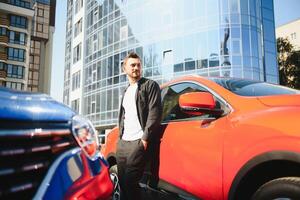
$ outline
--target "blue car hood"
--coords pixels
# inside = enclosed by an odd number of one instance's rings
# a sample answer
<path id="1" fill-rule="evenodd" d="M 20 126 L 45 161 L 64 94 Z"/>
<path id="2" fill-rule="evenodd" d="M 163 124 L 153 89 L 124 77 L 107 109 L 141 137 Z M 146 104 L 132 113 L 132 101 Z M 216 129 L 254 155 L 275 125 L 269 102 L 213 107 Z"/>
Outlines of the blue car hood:
<path id="1" fill-rule="evenodd" d="M 63 104 L 56 101 L 47 95 L 43 94 L 26 92 L 20 91 L 16 91 L 5 88 L 0 87 L 0 120 L 4 120 L 39 121 L 68 121 L 76 114 L 71 109 Z"/>

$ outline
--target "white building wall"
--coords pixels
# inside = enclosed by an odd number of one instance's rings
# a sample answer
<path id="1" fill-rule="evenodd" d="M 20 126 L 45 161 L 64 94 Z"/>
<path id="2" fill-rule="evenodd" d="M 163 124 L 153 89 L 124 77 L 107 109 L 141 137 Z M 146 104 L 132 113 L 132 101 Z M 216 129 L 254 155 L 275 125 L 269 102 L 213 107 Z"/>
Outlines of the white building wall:
<path id="1" fill-rule="evenodd" d="M 71 67 L 70 69 L 71 73 L 70 81 L 71 85 L 70 90 L 70 105 L 72 105 L 72 101 L 79 99 L 79 114 L 83 113 L 82 112 L 82 108 L 81 107 L 82 103 L 83 85 L 83 77 L 84 49 L 84 19 L 85 1 L 83 0 L 83 4 L 81 9 L 80 9 L 78 13 L 75 14 L 75 7 L 73 9 L 73 25 L 72 23 L 73 31 L 72 40 L 73 40 L 72 44 Z M 80 88 L 76 89 L 72 92 L 72 80 L 73 74 L 78 73 L 76 72 L 80 71 Z M 74 63 L 73 64 L 74 48 L 81 43 L 81 58 L 78 62 Z M 74 36 L 75 29 L 75 25 L 81 18 L 82 20 L 82 32 L 75 37 Z M 73 5 L 74 7 L 76 1 L 73 1 Z"/>
<path id="2" fill-rule="evenodd" d="M 44 73 L 43 78 L 44 76 L 43 84 L 43 88 L 41 88 L 42 91 L 48 94 L 50 94 L 51 86 L 51 79 L 52 73 L 51 75 L 52 63 L 53 45 L 53 38 L 55 30 L 55 27 L 49 26 L 49 36 L 48 40 L 46 44 L 45 53 L 45 60 Z M 54 75 L 55 77 L 55 74 Z"/>
<path id="3" fill-rule="evenodd" d="M 289 23 L 283 25 L 277 28 L 276 29 L 276 38 L 282 37 L 284 38 L 288 38 L 288 39 L 291 43 L 291 44 L 295 46 L 295 49 L 300 50 L 300 19 L 293 21 Z"/>

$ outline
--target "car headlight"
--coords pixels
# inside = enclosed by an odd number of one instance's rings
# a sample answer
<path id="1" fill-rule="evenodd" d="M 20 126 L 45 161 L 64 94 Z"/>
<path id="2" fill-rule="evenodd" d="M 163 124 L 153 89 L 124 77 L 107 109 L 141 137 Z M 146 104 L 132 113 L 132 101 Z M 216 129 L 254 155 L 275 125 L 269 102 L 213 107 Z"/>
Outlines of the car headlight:
<path id="1" fill-rule="evenodd" d="M 98 158 L 97 136 L 96 131 L 90 120 L 89 120 L 83 116 L 77 115 L 73 117 L 72 122 L 72 131 L 75 138 L 77 142 L 84 152 L 90 159 L 94 161 Z"/>

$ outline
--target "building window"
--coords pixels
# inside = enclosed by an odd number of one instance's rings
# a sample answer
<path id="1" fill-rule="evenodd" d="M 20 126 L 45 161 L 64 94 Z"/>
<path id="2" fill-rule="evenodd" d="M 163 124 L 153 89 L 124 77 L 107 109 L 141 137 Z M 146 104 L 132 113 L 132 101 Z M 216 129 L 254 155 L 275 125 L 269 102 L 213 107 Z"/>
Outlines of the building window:
<path id="1" fill-rule="evenodd" d="M 24 84 L 23 83 L 13 82 L 7 81 L 6 83 L 6 87 L 9 88 L 15 89 L 18 90 L 24 90 Z"/>
<path id="2" fill-rule="evenodd" d="M 73 22 L 69 19 L 68 18 L 67 25 L 67 29 L 68 33 L 71 31 L 72 25 L 71 23 Z"/>
<path id="3" fill-rule="evenodd" d="M 94 12 L 93 19 L 94 17 L 94 21 L 95 23 L 98 19 L 98 9 L 99 8 L 95 7 Z"/>
<path id="4" fill-rule="evenodd" d="M 75 25 L 74 37 L 75 37 L 82 32 L 82 19 L 80 19 Z"/>
<path id="5" fill-rule="evenodd" d="M 7 77 L 11 78 L 15 78 L 22 79 L 24 78 L 24 68 L 23 66 L 8 64 L 7 67 Z"/>
<path id="6" fill-rule="evenodd" d="M 17 32 L 13 31 L 9 31 L 9 42 L 15 44 L 25 45 L 26 43 L 26 34 L 24 33 Z"/>
<path id="7" fill-rule="evenodd" d="M 30 69 L 28 75 L 28 89 L 29 91 L 33 91 L 36 92 L 38 87 L 39 77 L 39 73 L 40 72 L 36 71 Z"/>
<path id="8" fill-rule="evenodd" d="M 73 50 L 73 63 L 75 63 L 81 59 L 81 43 L 77 45 Z"/>
<path id="9" fill-rule="evenodd" d="M 93 11 L 92 11 L 88 13 L 87 18 L 87 27 L 91 27 L 89 26 L 93 25 Z"/>
<path id="10" fill-rule="evenodd" d="M 37 32 L 43 32 L 43 24 L 37 23 Z"/>
<path id="11" fill-rule="evenodd" d="M 31 8 L 30 4 L 31 3 L 26 1 L 20 0 L 9 0 L 8 3 L 14 5 L 25 8 Z"/>
<path id="12" fill-rule="evenodd" d="M 71 103 L 71 108 L 78 113 L 79 113 L 79 101 L 80 103 L 79 99 L 75 99 L 77 100 L 73 100 Z"/>
<path id="13" fill-rule="evenodd" d="M 39 17 L 43 17 L 44 15 L 44 9 L 40 8 L 38 8 L 38 15 Z"/>
<path id="14" fill-rule="evenodd" d="M 72 75 L 72 91 L 76 90 L 76 89 L 80 88 L 80 71 L 77 72 Z"/>
<path id="15" fill-rule="evenodd" d="M 29 53 L 36 55 L 40 55 L 40 48 L 41 44 L 40 46 L 40 41 L 37 41 L 31 40 L 31 52 Z"/>
<path id="16" fill-rule="evenodd" d="M 39 86 L 39 78 L 40 60 L 40 53 L 41 43 L 42 42 L 38 41 L 31 40 L 30 53 L 29 69 L 28 76 L 28 85 L 27 90 L 30 91 L 34 92 L 38 92 Z"/>
<path id="17" fill-rule="evenodd" d="M 38 91 L 39 81 L 39 71 L 40 63 L 39 65 L 40 59 L 39 55 L 30 55 L 30 62 L 28 76 L 28 91 L 36 92 Z"/>
<path id="18" fill-rule="evenodd" d="M 296 39 L 296 32 L 295 32 L 291 34 L 291 39 L 294 40 Z"/>
<path id="19" fill-rule="evenodd" d="M 195 70 L 195 61 L 191 60 L 186 60 L 185 58 L 185 70 Z"/>
<path id="20" fill-rule="evenodd" d="M 123 40 L 127 39 L 128 35 L 128 28 L 126 24 L 124 27 L 123 25 L 120 29 L 120 39 Z"/>
<path id="21" fill-rule="evenodd" d="M 63 103 L 67 105 L 69 104 L 69 89 L 68 88 L 64 90 L 64 93 L 63 96 L 64 94 L 63 99 Z"/>
<path id="22" fill-rule="evenodd" d="M 10 26 L 19 27 L 17 28 L 22 28 L 26 29 L 27 27 L 27 18 L 25 17 L 13 15 L 10 15 Z"/>
<path id="23" fill-rule="evenodd" d="M 20 49 L 9 47 L 8 50 L 8 59 L 11 60 L 23 62 L 25 61 L 25 50 L 21 49 Z"/>
<path id="24" fill-rule="evenodd" d="M 83 0 L 76 0 L 75 3 L 75 14 L 79 12 L 83 5 Z"/>
<path id="25" fill-rule="evenodd" d="M 7 29 L 3 27 L 0 27 L 0 36 L 6 36 L 7 34 Z"/>
<path id="26" fill-rule="evenodd" d="M 36 2 L 47 5 L 50 5 L 50 0 L 35 0 Z"/>
<path id="27" fill-rule="evenodd" d="M 7 64 L 2 62 L 0 62 L 0 70 L 5 70 L 6 72 L 7 68 Z"/>
<path id="28" fill-rule="evenodd" d="M 164 65 L 168 65 L 173 63 L 173 54 L 172 50 L 167 50 L 163 51 L 163 63 Z"/>
<path id="29" fill-rule="evenodd" d="M 174 70 L 172 71 L 176 72 L 180 72 L 185 70 L 184 69 L 183 63 L 179 63 L 174 65 Z"/>

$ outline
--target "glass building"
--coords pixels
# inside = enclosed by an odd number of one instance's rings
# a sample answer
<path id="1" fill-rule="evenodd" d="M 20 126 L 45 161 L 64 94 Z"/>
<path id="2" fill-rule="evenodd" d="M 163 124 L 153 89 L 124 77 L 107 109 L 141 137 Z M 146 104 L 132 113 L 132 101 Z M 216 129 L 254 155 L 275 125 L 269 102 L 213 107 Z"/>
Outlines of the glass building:
<path id="1" fill-rule="evenodd" d="M 162 83 L 175 77 L 190 74 L 198 74 L 204 76 L 214 76 L 237 77 L 278 83 L 278 71 L 276 57 L 276 48 L 274 19 L 273 0 L 97 0 L 68 0 L 68 7 L 67 33 L 74 32 L 68 35 L 66 45 L 70 46 L 66 51 L 64 102 L 92 120 L 98 129 L 110 128 L 116 124 L 121 94 L 128 83 L 125 75 L 121 69 L 122 59 L 131 51 L 137 52 L 143 60 L 143 75 Z M 82 30 L 81 42 L 71 45 L 76 40 L 79 24 Z M 78 12 L 78 7 L 83 10 Z"/>

